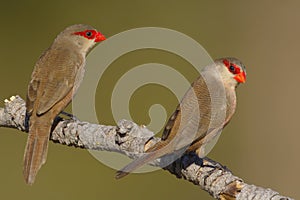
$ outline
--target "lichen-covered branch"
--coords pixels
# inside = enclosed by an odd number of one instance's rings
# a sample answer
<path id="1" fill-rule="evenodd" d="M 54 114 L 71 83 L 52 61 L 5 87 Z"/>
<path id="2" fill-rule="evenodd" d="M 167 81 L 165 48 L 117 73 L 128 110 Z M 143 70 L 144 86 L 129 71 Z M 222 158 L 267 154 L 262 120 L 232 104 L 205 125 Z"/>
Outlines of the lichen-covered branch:
<path id="1" fill-rule="evenodd" d="M 88 149 L 119 152 L 124 154 L 131 158 L 137 158 L 143 152 L 146 142 L 154 144 L 161 139 L 153 137 L 153 133 L 144 126 L 139 126 L 133 122 L 125 120 L 120 120 L 116 126 L 108 126 L 89 123 L 71 119 L 64 119 L 57 116 L 56 125 L 51 136 L 51 140 L 58 143 Z M 217 199 L 255 199 L 259 200 L 263 199 L 278 200 L 290 199 L 292 198 L 282 196 L 277 192 L 270 189 L 267 189 L 245 183 L 242 179 L 233 175 L 230 170 L 223 166 L 219 163 L 208 158 L 200 159 L 195 154 L 186 154 L 164 169 L 177 176 L 191 182 L 206 191 L 212 196 Z M 18 96 L 13 96 L 9 100 L 5 100 L 5 107 L 0 109 L 0 126 L 5 127 L 15 128 L 20 130 L 26 132 L 24 124 L 25 114 L 25 102 Z M 157 166 L 162 166 L 161 160 L 157 160 L 151 164 Z"/>

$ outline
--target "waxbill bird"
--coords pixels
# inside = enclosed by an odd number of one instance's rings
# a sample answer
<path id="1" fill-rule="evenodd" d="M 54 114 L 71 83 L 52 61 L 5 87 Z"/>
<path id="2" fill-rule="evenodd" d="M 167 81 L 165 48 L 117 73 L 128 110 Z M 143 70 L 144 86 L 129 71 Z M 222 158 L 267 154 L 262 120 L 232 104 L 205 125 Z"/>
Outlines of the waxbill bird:
<path id="1" fill-rule="evenodd" d="M 25 123 L 29 129 L 29 133 L 25 150 L 24 159 L 23 175 L 27 184 L 33 184 L 36 176 L 41 166 L 45 163 L 47 155 L 48 143 L 52 125 L 54 120 L 71 101 L 79 86 L 84 74 L 86 57 L 87 55 L 94 46 L 105 39 L 103 35 L 91 26 L 82 24 L 76 24 L 68 27 L 57 36 L 52 44 L 41 56 L 35 65 L 28 88 L 26 103 L 26 114 L 27 122 Z"/>
<path id="2" fill-rule="evenodd" d="M 204 67 L 201 72 L 199 77 L 195 80 L 190 88 L 186 93 L 175 111 L 165 126 L 161 140 L 153 146 L 147 149 L 145 154 L 130 163 L 116 173 L 116 178 L 118 179 L 123 177 L 140 167 L 158 158 L 172 154 L 180 149 L 184 149 L 184 152 L 194 152 L 201 158 L 205 157 L 204 147 L 221 133 L 221 131 L 228 123 L 234 114 L 236 107 L 236 88 L 240 83 L 244 83 L 246 80 L 246 75 L 245 66 L 238 59 L 229 57 L 231 58 L 223 58 L 216 60 L 214 64 Z M 210 126 L 212 120 L 214 120 L 216 126 Z M 221 92 L 223 88 L 224 94 L 224 98 L 222 98 Z M 222 120 L 221 113 L 225 113 Z M 188 134 L 194 130 L 195 134 Z M 208 86 L 208 81 L 210 84 L 210 89 Z M 216 108 L 214 112 L 212 106 Z M 214 99 L 212 98 L 212 94 L 214 94 Z M 214 101 L 214 105 L 212 105 L 212 101 Z M 198 108 L 199 112 L 195 112 Z M 219 82 L 222 84 L 217 84 Z"/>

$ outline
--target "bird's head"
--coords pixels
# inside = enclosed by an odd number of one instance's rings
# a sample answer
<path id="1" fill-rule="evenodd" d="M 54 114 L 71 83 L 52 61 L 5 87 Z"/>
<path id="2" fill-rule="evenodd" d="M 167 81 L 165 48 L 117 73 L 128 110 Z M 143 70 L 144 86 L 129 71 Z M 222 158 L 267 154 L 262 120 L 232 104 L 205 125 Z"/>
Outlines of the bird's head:
<path id="1" fill-rule="evenodd" d="M 77 45 L 82 52 L 87 53 L 98 43 L 106 39 L 104 35 L 91 26 L 83 24 L 77 24 L 68 27 L 57 36 L 56 41 L 60 42 L 61 41 L 70 42 L 73 44 Z"/>
<path id="2" fill-rule="evenodd" d="M 230 85 L 235 87 L 240 83 L 245 83 L 246 79 L 246 69 L 242 62 L 239 60 L 235 58 L 231 57 L 226 57 L 228 58 L 222 58 L 215 61 L 216 63 L 216 65 L 222 77 L 223 81 L 224 82 Z"/>

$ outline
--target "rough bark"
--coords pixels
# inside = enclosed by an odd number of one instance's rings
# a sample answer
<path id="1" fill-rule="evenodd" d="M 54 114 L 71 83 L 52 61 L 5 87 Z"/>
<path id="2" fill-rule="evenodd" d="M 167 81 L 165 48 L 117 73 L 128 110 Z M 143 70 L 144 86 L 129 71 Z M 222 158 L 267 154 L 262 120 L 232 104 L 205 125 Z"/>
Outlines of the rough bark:
<path id="1" fill-rule="evenodd" d="M 57 143 L 88 149 L 103 151 L 112 151 L 124 154 L 131 158 L 137 158 L 144 150 L 144 144 L 148 141 L 153 144 L 159 141 L 159 138 L 153 137 L 153 133 L 144 126 L 139 126 L 133 122 L 126 120 L 120 120 L 116 126 L 108 126 L 89 123 L 71 119 L 65 119 L 57 117 L 56 121 L 57 123 L 51 135 L 51 140 Z M 207 192 L 213 197 L 217 199 L 245 199 L 258 200 L 265 199 L 276 200 L 293 199 L 281 195 L 276 191 L 245 183 L 241 178 L 234 176 L 230 170 L 219 163 L 208 158 L 200 159 L 195 155 L 191 154 L 186 154 L 170 165 L 164 168 L 177 177 L 191 182 Z M 5 99 L 5 107 L 0 109 L 0 126 L 19 129 L 20 131 L 27 132 L 24 125 L 25 115 L 25 101 L 18 96 L 12 96 L 9 100 Z M 150 163 L 155 166 L 161 166 L 161 159 Z"/>

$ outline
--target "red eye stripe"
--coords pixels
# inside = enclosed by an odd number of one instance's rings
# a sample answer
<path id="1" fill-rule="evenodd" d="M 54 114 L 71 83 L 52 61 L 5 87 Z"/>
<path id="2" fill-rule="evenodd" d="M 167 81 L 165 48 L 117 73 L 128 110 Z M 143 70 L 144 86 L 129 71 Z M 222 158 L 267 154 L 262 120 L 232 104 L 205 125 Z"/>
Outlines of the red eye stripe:
<path id="1" fill-rule="evenodd" d="M 235 74 L 239 74 L 240 72 L 240 67 L 239 67 L 235 64 L 234 63 L 230 63 L 228 60 L 224 59 L 223 62 L 224 64 L 231 73 Z"/>
<path id="2" fill-rule="evenodd" d="M 93 39 L 95 43 L 96 42 L 100 42 L 106 40 L 105 36 L 101 33 L 94 30 L 84 30 L 86 31 L 78 32 L 73 33 L 73 34 L 82 36 L 90 40 Z"/>
<path id="3" fill-rule="evenodd" d="M 230 66 L 230 62 L 228 60 L 224 59 L 223 61 L 224 65 L 228 68 Z"/>
<path id="4" fill-rule="evenodd" d="M 239 74 L 240 73 L 240 68 L 238 66 L 232 63 L 231 65 L 234 67 L 234 71 L 233 72 L 234 74 Z M 229 69 L 229 70 L 231 70 Z M 230 68 L 230 67 L 229 67 Z"/>
<path id="5" fill-rule="evenodd" d="M 73 34 L 78 35 L 79 35 L 84 37 L 88 39 L 94 39 L 97 34 L 98 33 L 94 30 L 87 30 L 80 32 L 76 32 Z"/>

